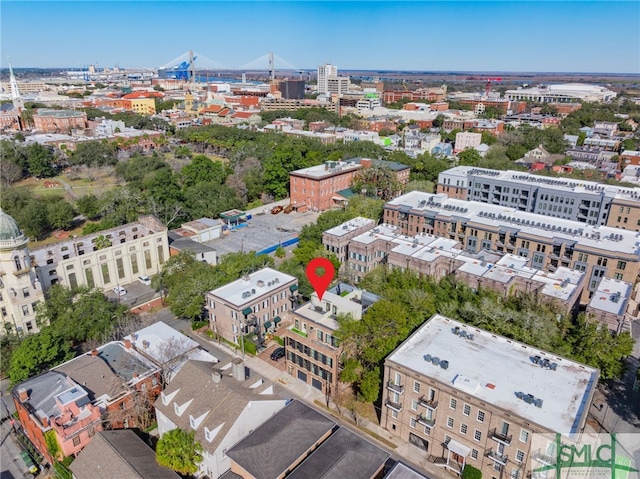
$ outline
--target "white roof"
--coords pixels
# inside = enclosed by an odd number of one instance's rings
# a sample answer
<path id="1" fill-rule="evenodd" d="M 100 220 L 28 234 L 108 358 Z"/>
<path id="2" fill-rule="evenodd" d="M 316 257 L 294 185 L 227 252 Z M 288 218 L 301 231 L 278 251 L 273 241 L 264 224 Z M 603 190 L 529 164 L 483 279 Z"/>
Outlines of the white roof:
<path id="1" fill-rule="evenodd" d="M 607 249 L 636 255 L 640 258 L 640 232 L 626 230 L 604 226 L 593 225 L 521 211 L 510 207 L 449 198 L 444 194 L 436 195 L 417 191 L 413 191 L 388 202 L 385 207 L 396 206 L 403 210 L 407 209 L 417 213 L 421 210 L 436 212 L 441 215 L 462 218 L 481 224 L 497 228 L 503 227 L 537 236 L 552 238 L 600 249 Z M 549 225 L 546 229 L 536 224 Z"/>
<path id="2" fill-rule="evenodd" d="M 588 307 L 595 310 L 621 315 L 625 313 L 628 300 L 632 290 L 632 285 L 629 283 L 605 277 L 601 279 L 597 289 L 592 297 Z"/>
<path id="3" fill-rule="evenodd" d="M 166 363 L 199 347 L 198 343 L 161 321 L 159 321 L 136 332 L 123 338 L 130 340 L 137 350 L 150 357 L 160 364 Z"/>
<path id="4" fill-rule="evenodd" d="M 320 178 L 334 174 L 339 172 L 342 173 L 359 169 L 362 165 L 352 162 L 335 162 L 335 168 L 327 168 L 327 164 L 319 165 L 297 170 L 290 172 L 290 175 L 299 176 L 304 176 L 312 178 Z"/>
<path id="5" fill-rule="evenodd" d="M 590 405 L 589 400 L 598 380 L 599 372 L 595 369 L 541 350 L 453 320 L 439 315 L 434 315 L 387 358 L 387 362 L 393 362 L 426 377 L 435 379 L 463 393 L 500 408 L 552 431 L 571 436 L 578 432 L 586 417 Z M 556 371 L 533 363 L 536 356 L 557 364 Z M 541 407 L 518 398 L 521 393 L 542 400 Z M 427 355 L 449 362 L 446 369 L 427 360 Z M 474 334 L 473 339 L 466 339 L 453 332 L 456 327 L 468 334 Z"/>
<path id="6" fill-rule="evenodd" d="M 344 223 L 333 228 L 326 230 L 325 233 L 338 237 L 343 236 L 356 230 L 367 225 L 375 225 L 375 221 L 368 218 L 360 217 L 356 217 L 351 220 Z"/>
<path id="7" fill-rule="evenodd" d="M 288 284 L 297 283 L 297 278 L 280 272 L 270 268 L 264 268 L 247 276 L 248 281 L 242 278 L 226 285 L 211 291 L 210 294 L 220 298 L 238 307 L 245 305 L 252 304 L 256 298 L 273 292 Z M 249 296 L 242 297 L 247 291 L 251 293 Z"/>

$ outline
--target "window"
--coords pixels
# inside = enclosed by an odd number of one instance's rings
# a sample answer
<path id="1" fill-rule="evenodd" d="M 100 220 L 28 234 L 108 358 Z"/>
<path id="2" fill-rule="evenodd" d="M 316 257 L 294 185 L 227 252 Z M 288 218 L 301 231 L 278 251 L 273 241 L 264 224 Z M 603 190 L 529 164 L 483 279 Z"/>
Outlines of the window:
<path id="1" fill-rule="evenodd" d="M 411 410 L 417 411 L 418 407 L 418 401 L 416 400 L 412 400 Z"/>
<path id="2" fill-rule="evenodd" d="M 520 441 L 524 443 L 527 443 L 529 438 L 529 432 L 525 430 L 521 430 L 520 435 Z"/>
<path id="3" fill-rule="evenodd" d="M 411 428 L 415 428 L 416 426 L 416 420 L 415 418 L 411 418 L 410 421 L 410 426 Z"/>
<path id="4" fill-rule="evenodd" d="M 618 261 L 617 265 L 617 269 L 621 270 L 625 270 L 626 266 L 626 262 L 624 261 Z"/>
<path id="5" fill-rule="evenodd" d="M 8 316 L 7 315 L 7 312 L 6 307 L 2 307 L 1 309 L 0 307 L 0 314 L 4 317 Z"/>
<path id="6" fill-rule="evenodd" d="M 463 408 L 463 413 L 465 416 L 469 416 L 470 414 L 471 409 L 470 405 L 466 404 L 465 404 Z"/>
<path id="7" fill-rule="evenodd" d="M 478 411 L 477 418 L 478 422 L 484 422 L 485 417 L 485 413 L 482 411 Z"/>
<path id="8" fill-rule="evenodd" d="M 455 410 L 457 405 L 457 400 L 453 398 L 451 398 L 450 401 L 450 409 L 451 409 Z"/>
<path id="9" fill-rule="evenodd" d="M 477 460 L 478 458 L 478 451 L 476 449 L 472 449 L 471 454 L 472 459 Z"/>
<path id="10" fill-rule="evenodd" d="M 516 460 L 521 463 L 524 461 L 524 452 L 520 450 L 517 450 L 516 455 Z"/>
<path id="11" fill-rule="evenodd" d="M 392 410 L 392 417 L 395 419 L 399 418 L 398 417 L 398 412 L 396 410 Z"/>
<path id="12" fill-rule="evenodd" d="M 466 424 L 462 423 L 461 424 L 460 429 L 460 433 L 464 435 L 466 435 L 467 431 L 468 428 Z"/>
<path id="13" fill-rule="evenodd" d="M 480 431 L 476 429 L 474 433 L 474 440 L 479 442 L 481 439 L 482 435 L 481 431 Z"/>
<path id="14" fill-rule="evenodd" d="M 500 472 L 502 469 L 502 465 L 496 462 L 494 462 L 493 467 L 495 471 Z"/>
<path id="15" fill-rule="evenodd" d="M 419 393 L 420 391 L 420 383 L 416 381 L 414 382 L 414 386 L 413 388 L 414 392 Z"/>
<path id="16" fill-rule="evenodd" d="M 22 293 L 24 298 L 26 298 L 30 296 L 29 288 L 27 287 L 26 287 L 22 289 Z"/>
<path id="17" fill-rule="evenodd" d="M 448 417 L 447 420 L 447 427 L 452 428 L 453 428 L 454 424 L 454 419 L 452 417 Z"/>
<path id="18" fill-rule="evenodd" d="M 73 445 L 75 446 L 79 446 L 80 444 L 80 436 L 78 435 L 73 438 Z"/>
<path id="19" fill-rule="evenodd" d="M 623 278 L 623 274 L 621 273 L 614 273 L 614 279 L 618 280 L 622 280 Z"/>

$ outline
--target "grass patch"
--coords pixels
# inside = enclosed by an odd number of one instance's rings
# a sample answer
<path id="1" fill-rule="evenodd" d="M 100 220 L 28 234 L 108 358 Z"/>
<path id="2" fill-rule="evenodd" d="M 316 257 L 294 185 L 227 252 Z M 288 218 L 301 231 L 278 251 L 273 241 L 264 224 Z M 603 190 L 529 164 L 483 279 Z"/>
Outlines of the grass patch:
<path id="1" fill-rule="evenodd" d="M 305 333 L 294 327 L 290 329 L 292 330 L 291 331 L 296 333 L 305 338 L 309 337 L 308 336 L 307 333 Z"/>
<path id="2" fill-rule="evenodd" d="M 284 346 L 284 342 L 283 338 L 282 338 L 278 336 L 274 335 L 273 334 L 272 339 L 277 342 L 279 346 Z"/>

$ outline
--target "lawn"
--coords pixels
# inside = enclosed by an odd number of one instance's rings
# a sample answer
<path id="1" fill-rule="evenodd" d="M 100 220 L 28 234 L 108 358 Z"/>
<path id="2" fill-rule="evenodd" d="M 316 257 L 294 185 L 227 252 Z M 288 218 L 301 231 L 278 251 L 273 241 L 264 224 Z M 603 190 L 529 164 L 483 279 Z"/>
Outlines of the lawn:
<path id="1" fill-rule="evenodd" d="M 44 179 L 37 179 L 33 177 L 27 178 L 15 184 L 16 187 L 30 190 L 35 195 L 40 197 L 45 196 L 62 195 L 67 200 L 72 202 L 83 196 L 92 193 L 98 196 L 120 185 L 120 183 L 115 176 L 113 168 L 108 167 L 106 168 L 97 168 L 83 169 L 62 174 L 56 177 Z M 44 186 L 52 184 L 57 186 L 50 187 Z M 69 186 L 67 190 L 65 184 Z"/>

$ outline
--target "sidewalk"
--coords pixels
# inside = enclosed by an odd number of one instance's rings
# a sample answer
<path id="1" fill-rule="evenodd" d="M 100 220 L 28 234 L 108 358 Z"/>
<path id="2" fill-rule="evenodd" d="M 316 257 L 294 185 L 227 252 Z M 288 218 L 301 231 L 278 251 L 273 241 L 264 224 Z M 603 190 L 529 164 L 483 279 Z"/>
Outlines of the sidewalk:
<path id="1" fill-rule="evenodd" d="M 326 409 L 326 397 L 322 392 L 259 358 L 246 354 L 244 360 L 247 367 L 290 392 L 295 396 L 315 408 L 321 407 L 322 412 L 330 415 L 344 426 L 358 432 L 370 441 L 392 454 L 393 458 L 401 461 L 421 471 L 433 479 L 450 479 L 458 476 L 449 472 L 443 468 L 437 467 L 432 463 L 428 461 L 428 454 L 392 435 L 377 424 L 363 418 L 357 427 L 350 417 L 339 414 L 334 404 L 330 401 L 330 409 Z M 189 331 L 189 336 L 223 350 L 231 357 L 242 357 L 242 353 L 223 343 L 218 343 L 205 336 Z M 380 441 L 378 437 L 386 442 Z"/>

